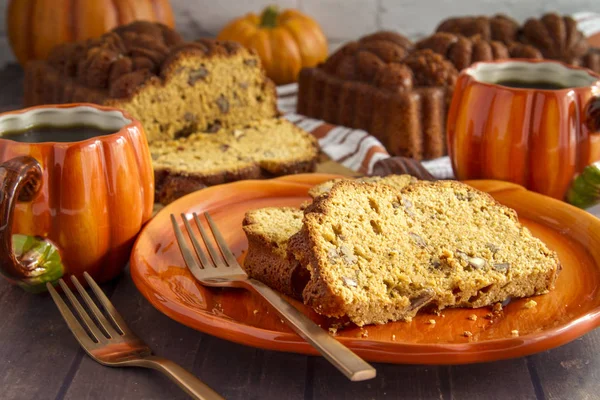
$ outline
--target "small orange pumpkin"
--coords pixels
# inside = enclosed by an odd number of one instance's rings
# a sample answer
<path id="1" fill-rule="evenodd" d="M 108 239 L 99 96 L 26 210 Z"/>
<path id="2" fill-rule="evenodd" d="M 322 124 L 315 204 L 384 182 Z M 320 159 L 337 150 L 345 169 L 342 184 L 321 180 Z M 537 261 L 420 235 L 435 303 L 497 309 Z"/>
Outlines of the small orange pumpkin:
<path id="1" fill-rule="evenodd" d="M 328 54 L 327 40 L 320 26 L 311 18 L 294 9 L 284 10 L 281 14 L 276 6 L 268 6 L 260 16 L 250 13 L 227 24 L 218 35 L 218 39 L 237 41 L 246 47 L 254 49 L 258 54 L 269 77 L 278 85 L 295 82 L 302 67 L 312 67 L 325 60 Z"/>
<path id="2" fill-rule="evenodd" d="M 83 40 L 101 35 L 119 25 L 126 24 L 135 20 L 146 20 L 160 22 L 170 27 L 174 27 L 174 19 L 172 9 L 168 0 L 119 0 L 107 1 L 71 0 L 11 0 L 6 14 L 9 40 L 12 48 L 19 62 L 23 65 L 29 60 L 38 59 L 45 59 L 54 46 L 62 43 Z"/>

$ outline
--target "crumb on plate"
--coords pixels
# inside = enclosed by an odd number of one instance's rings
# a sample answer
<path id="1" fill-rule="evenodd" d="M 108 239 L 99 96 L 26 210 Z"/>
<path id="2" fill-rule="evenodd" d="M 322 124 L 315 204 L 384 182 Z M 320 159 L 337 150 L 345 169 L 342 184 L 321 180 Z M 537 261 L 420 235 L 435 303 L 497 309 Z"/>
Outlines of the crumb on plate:
<path id="1" fill-rule="evenodd" d="M 531 299 L 524 304 L 524 308 L 529 309 L 530 309 L 537 306 L 537 302 L 535 300 Z"/>

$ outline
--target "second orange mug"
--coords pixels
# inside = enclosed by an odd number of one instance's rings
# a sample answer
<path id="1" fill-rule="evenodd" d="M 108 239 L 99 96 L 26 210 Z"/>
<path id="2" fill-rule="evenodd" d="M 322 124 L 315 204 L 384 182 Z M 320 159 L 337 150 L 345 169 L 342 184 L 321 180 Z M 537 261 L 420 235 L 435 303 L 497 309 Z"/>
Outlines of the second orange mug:
<path id="1" fill-rule="evenodd" d="M 0 115 L 0 272 L 12 282 L 30 291 L 44 291 L 46 283 L 67 275 L 80 276 L 86 271 L 99 282 L 109 280 L 121 272 L 127 261 L 132 244 L 141 227 L 151 217 L 154 197 L 154 179 L 150 155 L 144 131 L 140 123 L 122 111 L 89 104 L 41 106 Z M 104 133 L 95 137 L 90 131 L 87 138 L 82 136 L 77 126 L 86 125 Z M 49 126 L 56 131 L 51 138 L 41 132 Z M 63 141 L 54 142 L 60 134 Z"/>
<path id="2" fill-rule="evenodd" d="M 448 148 L 454 172 L 458 179 L 496 179 L 514 182 L 530 189 L 555 198 L 564 199 L 575 177 L 586 167 L 600 159 L 600 76 L 588 70 L 553 61 L 541 60 L 511 59 L 502 61 L 477 63 L 462 71 L 458 79 L 448 115 L 447 126 Z"/>

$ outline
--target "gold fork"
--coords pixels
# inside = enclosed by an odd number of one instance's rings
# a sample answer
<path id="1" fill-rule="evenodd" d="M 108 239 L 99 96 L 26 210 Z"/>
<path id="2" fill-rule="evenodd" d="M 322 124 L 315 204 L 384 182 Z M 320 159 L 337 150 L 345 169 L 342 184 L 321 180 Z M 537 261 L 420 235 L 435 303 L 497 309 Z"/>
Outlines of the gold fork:
<path id="1" fill-rule="evenodd" d="M 169 360 L 153 355 L 152 350 L 128 328 L 123 319 L 95 281 L 85 272 L 84 277 L 95 294 L 98 300 L 105 310 L 110 322 L 74 276 L 71 277 L 72 282 L 90 310 L 95 320 L 95 323 L 73 293 L 61 278 L 59 284 L 72 306 L 77 312 L 81 320 L 80 323 L 58 293 L 50 283 L 46 284 L 48 290 L 71 331 L 79 343 L 91 358 L 103 365 L 113 367 L 140 367 L 153 369 L 162 372 L 189 394 L 192 398 L 210 400 L 224 399 L 208 386 L 182 367 Z"/>
<path id="2" fill-rule="evenodd" d="M 192 215 L 211 260 L 200 245 L 185 214 L 181 214 L 184 225 L 201 264 L 198 264 L 189 247 L 174 215 L 170 216 L 177 241 L 186 264 L 196 279 L 206 286 L 242 288 L 253 291 L 260 295 L 274 307 L 278 313 L 299 335 L 313 346 L 328 360 L 352 381 L 359 381 L 371 379 L 376 376 L 376 370 L 350 350 L 326 332 L 301 312 L 294 307 L 276 292 L 261 282 L 248 277 L 244 270 L 240 266 L 209 214 L 204 213 L 219 250 L 217 251 L 211 242 L 196 213 Z"/>

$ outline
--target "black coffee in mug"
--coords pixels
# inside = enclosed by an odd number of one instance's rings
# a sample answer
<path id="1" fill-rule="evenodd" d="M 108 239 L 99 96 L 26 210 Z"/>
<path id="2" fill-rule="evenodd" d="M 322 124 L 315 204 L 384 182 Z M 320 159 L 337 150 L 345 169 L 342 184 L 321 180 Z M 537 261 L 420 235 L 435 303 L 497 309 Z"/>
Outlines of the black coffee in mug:
<path id="1" fill-rule="evenodd" d="M 43 125 L 38 126 L 33 126 L 24 130 L 1 132 L 0 138 L 12 140 L 13 141 L 31 143 L 54 142 L 76 142 L 85 140 L 114 133 L 114 131 L 100 128 L 95 126 L 89 125 L 57 126 Z"/>
<path id="2" fill-rule="evenodd" d="M 555 82 L 547 81 L 536 81 L 528 82 L 530 81 L 512 80 L 503 80 L 495 82 L 496 84 L 508 87 L 515 88 L 531 89 L 554 90 L 559 90 L 569 88 L 569 86 L 562 85 Z"/>

